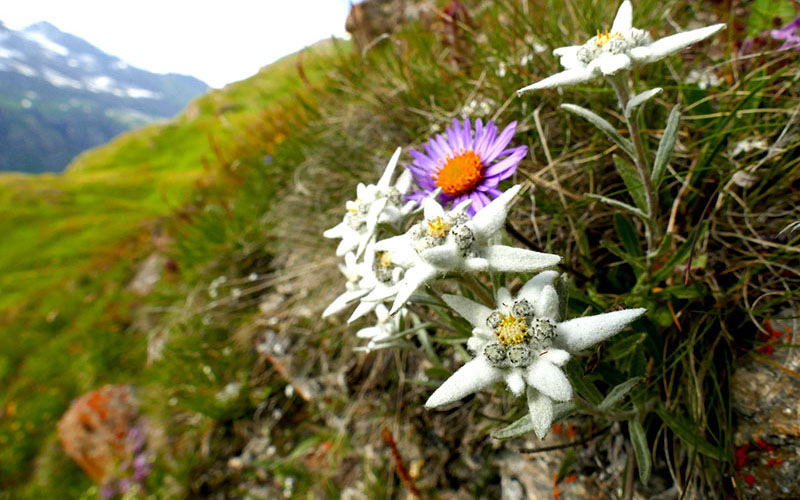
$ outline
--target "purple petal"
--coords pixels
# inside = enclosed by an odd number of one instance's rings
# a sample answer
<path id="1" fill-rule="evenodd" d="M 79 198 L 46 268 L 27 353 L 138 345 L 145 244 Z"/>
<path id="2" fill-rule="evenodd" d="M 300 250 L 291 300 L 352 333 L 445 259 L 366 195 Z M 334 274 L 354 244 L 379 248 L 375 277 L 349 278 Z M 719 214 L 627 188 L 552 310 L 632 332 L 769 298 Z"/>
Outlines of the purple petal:
<path id="1" fill-rule="evenodd" d="M 488 164 L 495 160 L 500 152 L 506 147 L 513 137 L 517 122 L 515 121 L 506 127 L 490 146 L 486 151 L 486 157 L 482 157 L 483 162 Z"/>
<path id="2" fill-rule="evenodd" d="M 503 179 L 510 177 L 516 169 L 521 159 L 523 158 L 527 151 L 527 146 L 521 146 L 520 149 L 513 154 L 498 162 L 484 169 L 483 173 L 484 177 L 493 177 L 497 176 Z"/>

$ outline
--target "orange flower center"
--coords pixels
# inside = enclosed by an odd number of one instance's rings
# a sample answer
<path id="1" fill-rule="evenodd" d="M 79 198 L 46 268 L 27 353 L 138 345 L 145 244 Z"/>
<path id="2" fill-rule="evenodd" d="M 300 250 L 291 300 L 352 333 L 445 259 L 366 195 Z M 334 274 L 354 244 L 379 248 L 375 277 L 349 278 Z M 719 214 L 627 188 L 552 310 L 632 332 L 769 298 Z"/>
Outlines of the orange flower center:
<path id="1" fill-rule="evenodd" d="M 447 160 L 438 172 L 431 176 L 435 179 L 437 187 L 441 187 L 443 192 L 451 196 L 455 196 L 467 193 L 473 190 L 482 179 L 482 166 L 480 158 L 471 149 Z"/>

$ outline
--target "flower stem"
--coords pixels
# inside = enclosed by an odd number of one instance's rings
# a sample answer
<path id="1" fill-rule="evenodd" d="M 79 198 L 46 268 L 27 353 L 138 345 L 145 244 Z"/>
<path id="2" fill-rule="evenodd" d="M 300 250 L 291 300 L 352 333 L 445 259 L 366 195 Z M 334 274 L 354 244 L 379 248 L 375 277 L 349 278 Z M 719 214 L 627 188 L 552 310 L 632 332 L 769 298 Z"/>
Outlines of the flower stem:
<path id="1" fill-rule="evenodd" d="M 489 296 L 482 284 L 471 274 L 467 274 L 465 280 L 463 275 L 460 281 L 475 294 L 477 298 L 481 300 L 486 307 L 494 308 L 495 306 L 493 298 Z"/>
<path id="2" fill-rule="evenodd" d="M 634 161 L 636 169 L 642 183 L 648 210 L 648 216 L 645 226 L 645 236 L 647 244 L 647 252 L 646 257 L 649 263 L 651 254 L 655 249 L 655 243 L 658 239 L 659 228 L 657 223 L 658 209 L 657 192 L 653 191 L 650 175 L 650 164 L 645 154 L 641 132 L 634 112 L 632 117 L 627 111 L 627 106 L 630 99 L 630 90 L 625 74 L 610 76 L 608 80 L 615 92 L 622 110 L 636 154 Z"/>

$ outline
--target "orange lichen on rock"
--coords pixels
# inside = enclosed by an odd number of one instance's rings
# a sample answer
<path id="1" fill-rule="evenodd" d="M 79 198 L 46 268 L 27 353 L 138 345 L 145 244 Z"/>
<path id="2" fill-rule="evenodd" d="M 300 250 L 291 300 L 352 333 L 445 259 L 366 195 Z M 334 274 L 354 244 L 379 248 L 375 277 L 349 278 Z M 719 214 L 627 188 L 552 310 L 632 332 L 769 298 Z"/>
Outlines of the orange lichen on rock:
<path id="1" fill-rule="evenodd" d="M 99 483 L 105 481 L 126 452 L 126 440 L 128 433 L 138 414 L 138 409 L 133 397 L 131 388 L 127 386 L 107 386 L 94 390 L 73 401 L 70 407 L 57 424 L 58 436 L 66 453 L 94 480 Z"/>

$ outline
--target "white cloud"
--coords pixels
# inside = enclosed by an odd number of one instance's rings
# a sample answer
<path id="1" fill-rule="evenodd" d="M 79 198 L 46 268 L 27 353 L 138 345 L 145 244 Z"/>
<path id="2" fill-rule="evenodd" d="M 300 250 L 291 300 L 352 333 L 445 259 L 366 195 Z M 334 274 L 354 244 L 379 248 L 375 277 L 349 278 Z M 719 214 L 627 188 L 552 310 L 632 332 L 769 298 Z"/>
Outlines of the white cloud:
<path id="1" fill-rule="evenodd" d="M 38 21 L 48 21 L 63 31 L 76 35 L 130 64 L 150 71 L 189 74 L 197 77 L 216 87 L 256 74 L 260 67 L 316 41 L 333 35 L 345 36 L 344 26 L 349 4 L 348 0 L 229 0 L 223 3 L 204 0 L 142 0 L 124 3 L 105 0 L 27 0 L 23 2 L 1 2 L 0 19 L 15 30 Z"/>

